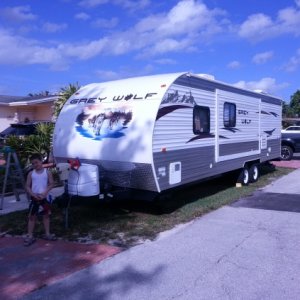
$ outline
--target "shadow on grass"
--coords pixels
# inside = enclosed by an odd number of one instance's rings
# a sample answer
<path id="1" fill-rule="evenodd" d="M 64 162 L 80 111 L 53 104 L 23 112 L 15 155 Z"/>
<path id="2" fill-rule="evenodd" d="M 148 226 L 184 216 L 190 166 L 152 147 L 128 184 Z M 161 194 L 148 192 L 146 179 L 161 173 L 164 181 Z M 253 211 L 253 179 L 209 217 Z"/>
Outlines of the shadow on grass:
<path id="1" fill-rule="evenodd" d="M 159 215 L 173 212 L 185 205 L 193 202 L 205 197 L 214 195 L 230 187 L 234 186 L 236 174 L 230 173 L 224 176 L 195 184 L 182 187 L 170 191 L 164 192 L 151 201 L 145 201 L 142 196 L 136 199 L 129 198 L 123 199 L 114 198 L 106 201 L 99 200 L 98 197 L 73 197 L 71 201 L 71 207 L 80 207 L 81 214 L 85 214 L 88 213 L 91 218 L 100 216 L 103 221 L 111 221 L 112 219 L 117 219 L 121 218 L 130 220 L 134 217 L 128 214 L 132 212 L 137 212 L 156 215 Z M 58 199 L 58 206 L 61 199 Z"/>
<path id="2" fill-rule="evenodd" d="M 116 199 L 105 202 L 93 197 L 89 198 L 75 198 L 72 201 L 72 206 L 79 206 L 82 214 L 88 213 L 91 219 L 95 218 L 110 222 L 110 221 L 122 218 L 121 219 L 129 221 L 133 221 L 136 216 L 129 213 L 136 212 L 155 215 L 169 214 L 188 204 L 199 200 L 199 199 L 208 197 L 235 186 L 236 180 L 238 175 L 237 171 L 227 173 L 223 176 L 189 185 L 165 192 L 158 196 L 152 201 L 146 201 L 142 198 L 133 200 L 129 198 L 120 200 Z M 261 175 L 270 174 L 276 170 L 273 165 L 268 164 L 261 167 Z"/>
<path id="3" fill-rule="evenodd" d="M 237 177 L 237 173 L 228 173 L 220 177 L 203 182 L 176 189 L 162 195 L 152 202 L 147 202 L 142 198 L 135 200 L 130 199 L 124 200 L 118 200 L 114 199 L 108 202 L 94 197 L 88 198 L 72 197 L 69 213 L 69 228 L 65 229 L 64 216 L 62 206 L 63 199 L 57 199 L 53 206 L 53 214 L 51 220 L 51 230 L 60 237 L 70 240 L 88 242 L 92 240 L 105 243 L 107 242 L 116 246 L 125 247 L 128 245 L 139 243 L 140 238 L 151 238 L 155 237 L 157 233 L 171 228 L 177 224 L 189 221 L 205 213 L 222 206 L 230 203 L 240 197 L 251 194 L 257 188 L 267 184 L 276 177 L 286 174 L 288 170 L 281 169 L 272 176 L 272 174 L 275 169 L 273 165 L 266 165 L 261 170 L 261 175 L 268 175 L 262 177 L 260 181 L 242 189 L 235 189 L 235 182 Z M 2 217 L 2 231 L 8 231 L 12 234 L 21 234 L 26 231 L 27 223 L 27 211 L 16 212 Z M 41 219 L 35 231 L 38 237 L 43 234 L 43 228 Z"/>
<path id="4" fill-rule="evenodd" d="M 111 203 L 113 206 L 136 212 L 148 213 L 156 215 L 167 214 L 171 213 L 190 203 L 197 201 L 202 198 L 209 197 L 235 186 L 239 171 L 233 171 L 212 179 L 180 187 L 176 189 L 163 193 L 157 197 L 154 201 L 148 202 L 141 200 L 134 200 L 128 199 L 124 201 L 116 201 L 115 203 Z M 260 173 L 263 175 L 270 174 L 275 171 L 275 167 L 271 164 L 261 165 Z"/>

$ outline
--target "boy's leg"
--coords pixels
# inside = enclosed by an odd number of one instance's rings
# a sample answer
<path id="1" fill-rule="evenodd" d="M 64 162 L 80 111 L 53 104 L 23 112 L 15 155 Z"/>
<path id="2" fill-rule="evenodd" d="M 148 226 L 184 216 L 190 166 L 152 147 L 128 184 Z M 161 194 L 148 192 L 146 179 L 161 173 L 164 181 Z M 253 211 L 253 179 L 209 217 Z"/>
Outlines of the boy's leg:
<path id="1" fill-rule="evenodd" d="M 35 225 L 36 220 L 36 216 L 38 209 L 38 205 L 32 200 L 30 204 L 29 210 L 28 225 L 28 235 L 24 240 L 24 246 L 29 246 L 35 242 L 35 240 L 33 236 L 33 233 Z"/>
<path id="2" fill-rule="evenodd" d="M 45 214 L 44 216 L 43 214 L 43 222 L 46 236 L 50 236 L 50 219 L 49 214 Z"/>
<path id="3" fill-rule="evenodd" d="M 35 215 L 31 215 L 29 216 L 28 225 L 28 235 L 31 239 L 33 236 L 33 232 L 35 225 L 36 220 L 36 216 Z"/>
<path id="4" fill-rule="evenodd" d="M 43 214 L 43 221 L 45 232 L 45 234 L 44 239 L 53 241 L 57 239 L 56 238 L 55 235 L 51 234 L 50 231 L 50 223 L 51 207 L 47 201 L 48 200 L 44 199 L 42 200 Z"/>
<path id="5" fill-rule="evenodd" d="M 33 236 L 33 231 L 35 226 L 36 218 L 37 212 L 38 214 L 39 205 L 36 201 L 32 200 L 31 201 L 29 208 L 28 226 L 28 235 L 31 239 Z"/>

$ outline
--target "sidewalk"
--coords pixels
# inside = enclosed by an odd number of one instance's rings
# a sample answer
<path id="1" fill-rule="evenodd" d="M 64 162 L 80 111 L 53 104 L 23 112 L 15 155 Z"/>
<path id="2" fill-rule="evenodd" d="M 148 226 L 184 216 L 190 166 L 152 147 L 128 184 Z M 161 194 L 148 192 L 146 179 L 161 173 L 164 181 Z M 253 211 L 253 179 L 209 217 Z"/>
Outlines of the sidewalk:
<path id="1" fill-rule="evenodd" d="M 24 247 L 22 237 L 0 237 L 0 259 L 1 263 L 0 274 L 0 299 L 10 300 L 11 299 L 20 299 L 25 295 L 44 286 L 61 279 L 70 274 L 99 262 L 119 252 L 119 248 L 106 245 L 94 244 L 82 244 L 60 240 L 52 242 L 41 240 L 37 240 L 34 244 L 29 247 Z M 20 201 L 16 201 L 14 195 L 5 197 L 3 206 L 3 210 L 0 210 L 0 216 L 15 211 L 27 209 L 29 205 L 25 193 L 20 196 Z M 53 199 L 61 195 L 64 191 L 63 187 L 55 187 L 51 192 Z"/>
<path id="2" fill-rule="evenodd" d="M 264 188 L 263 191 L 267 193 L 290 194 L 295 194 L 300 195 L 300 165 L 299 168 L 285 176 L 282 177 L 273 182 Z"/>
<path id="3" fill-rule="evenodd" d="M 276 161 L 272 162 L 275 166 L 280 167 L 292 168 L 296 169 L 300 168 L 300 159 L 296 160 L 295 158 L 295 160 L 287 161 Z"/>
<path id="4" fill-rule="evenodd" d="M 16 201 L 15 196 L 13 195 L 5 197 L 4 200 L 3 204 L 3 208 L 4 209 L 0 210 L 0 215 L 8 214 L 9 213 L 15 211 L 23 210 L 28 208 L 29 204 L 25 194 L 21 194 L 20 197 L 20 201 Z M 64 191 L 63 185 L 52 189 L 50 193 L 52 195 L 53 199 L 61 195 Z"/>
<path id="5" fill-rule="evenodd" d="M 68 242 L 60 240 L 52 242 L 48 242 L 43 240 L 37 240 L 36 243 L 28 247 L 23 247 L 23 238 L 5 237 L 0 239 L 0 259 L 1 263 L 0 274 L 0 298 L 5 300 L 18 299 L 31 292 L 49 284 L 57 281 L 71 274 L 101 261 L 119 252 L 118 248 L 105 245 L 94 244 L 83 244 Z"/>

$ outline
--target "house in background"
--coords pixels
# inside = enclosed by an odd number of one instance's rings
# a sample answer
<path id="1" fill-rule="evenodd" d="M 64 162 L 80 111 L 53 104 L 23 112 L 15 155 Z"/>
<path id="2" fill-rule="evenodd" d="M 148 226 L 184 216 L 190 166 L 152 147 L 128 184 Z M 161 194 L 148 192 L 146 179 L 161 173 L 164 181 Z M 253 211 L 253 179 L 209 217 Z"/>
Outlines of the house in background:
<path id="1" fill-rule="evenodd" d="M 283 116 L 282 121 L 283 128 L 287 128 L 286 127 L 295 125 L 298 126 L 300 125 L 300 119 L 299 117 L 295 118 L 297 117 L 291 118 L 284 118 Z"/>
<path id="2" fill-rule="evenodd" d="M 54 102 L 58 99 L 58 95 L 36 96 L 29 97 L 16 96 L 12 96 L 0 95 L 0 132 L 10 126 L 10 124 L 14 123 L 30 121 L 52 121 L 53 106 Z"/>

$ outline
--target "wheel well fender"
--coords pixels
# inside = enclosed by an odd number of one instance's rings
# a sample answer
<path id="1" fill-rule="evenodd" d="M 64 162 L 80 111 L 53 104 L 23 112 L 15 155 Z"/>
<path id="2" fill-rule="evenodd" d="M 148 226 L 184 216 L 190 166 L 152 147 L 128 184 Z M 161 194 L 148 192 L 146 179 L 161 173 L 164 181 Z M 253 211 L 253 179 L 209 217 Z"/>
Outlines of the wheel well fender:
<path id="1" fill-rule="evenodd" d="M 295 148 L 293 143 L 289 141 L 282 141 L 281 146 L 287 146 L 291 147 L 294 152 L 295 150 Z"/>

